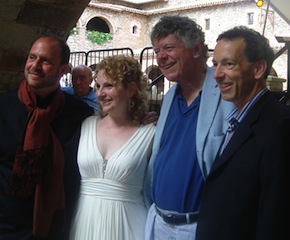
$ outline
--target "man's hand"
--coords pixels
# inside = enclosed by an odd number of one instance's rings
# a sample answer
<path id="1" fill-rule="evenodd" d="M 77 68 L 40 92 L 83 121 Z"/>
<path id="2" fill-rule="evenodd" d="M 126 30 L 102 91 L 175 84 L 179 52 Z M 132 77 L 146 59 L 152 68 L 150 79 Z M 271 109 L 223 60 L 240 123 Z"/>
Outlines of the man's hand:
<path id="1" fill-rule="evenodd" d="M 159 115 L 156 113 L 158 112 L 152 111 L 147 113 L 146 114 L 146 115 L 143 120 L 143 123 L 144 125 L 152 123 L 155 125 L 157 124 L 157 119 L 158 121 Z"/>

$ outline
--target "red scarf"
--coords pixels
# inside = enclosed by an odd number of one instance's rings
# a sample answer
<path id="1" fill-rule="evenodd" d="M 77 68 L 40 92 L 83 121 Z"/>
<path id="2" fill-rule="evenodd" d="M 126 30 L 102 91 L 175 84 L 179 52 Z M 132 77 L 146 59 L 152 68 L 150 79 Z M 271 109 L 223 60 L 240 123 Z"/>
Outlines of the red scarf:
<path id="1" fill-rule="evenodd" d="M 26 80 L 22 80 L 18 92 L 18 96 L 28 112 L 28 122 L 22 139 L 17 151 L 13 167 L 12 193 L 22 196 L 28 196 L 34 193 L 33 228 L 33 236 L 41 238 L 46 238 L 51 234 L 63 228 L 64 218 L 64 211 L 65 201 L 63 180 L 64 168 L 64 155 L 62 147 L 51 126 L 51 122 L 56 118 L 61 111 L 64 104 L 64 97 L 62 91 L 58 89 L 46 109 L 37 107 L 37 102 L 35 94 L 28 85 Z"/>

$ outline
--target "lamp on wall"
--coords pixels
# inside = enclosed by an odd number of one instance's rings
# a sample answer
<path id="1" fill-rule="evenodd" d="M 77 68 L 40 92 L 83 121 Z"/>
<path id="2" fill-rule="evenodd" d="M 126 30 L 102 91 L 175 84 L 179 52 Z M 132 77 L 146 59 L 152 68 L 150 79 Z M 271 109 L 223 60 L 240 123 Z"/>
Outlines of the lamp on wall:
<path id="1" fill-rule="evenodd" d="M 263 33 L 262 35 L 264 35 L 266 26 L 267 19 L 269 10 L 270 2 L 272 0 L 268 0 L 267 2 L 267 6 L 265 20 L 264 22 Z M 258 7 L 262 7 L 264 3 L 264 0 L 255 0 L 256 4 Z"/>
<path id="2" fill-rule="evenodd" d="M 264 3 L 264 1 L 262 0 L 257 0 L 256 3 L 256 4 L 258 7 L 262 7 Z"/>

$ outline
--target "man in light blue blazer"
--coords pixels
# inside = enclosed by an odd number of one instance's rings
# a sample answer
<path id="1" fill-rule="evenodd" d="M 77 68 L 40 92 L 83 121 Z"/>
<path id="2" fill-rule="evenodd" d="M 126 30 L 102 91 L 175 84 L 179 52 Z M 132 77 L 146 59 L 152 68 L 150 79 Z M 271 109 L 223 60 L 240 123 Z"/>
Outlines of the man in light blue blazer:
<path id="1" fill-rule="evenodd" d="M 145 201 L 149 210 L 146 223 L 145 240 L 178 239 L 195 239 L 196 224 L 198 216 L 200 197 L 202 187 L 224 137 L 227 127 L 224 119 L 233 108 L 233 104 L 222 101 L 219 89 L 213 75 L 214 70 L 206 65 L 208 48 L 204 43 L 204 34 L 199 25 L 189 18 L 180 16 L 163 16 L 154 27 L 151 34 L 152 44 L 157 57 L 157 62 L 161 71 L 168 80 L 176 83 L 166 94 L 163 101 L 160 115 L 157 125 L 152 153 L 144 186 Z"/>

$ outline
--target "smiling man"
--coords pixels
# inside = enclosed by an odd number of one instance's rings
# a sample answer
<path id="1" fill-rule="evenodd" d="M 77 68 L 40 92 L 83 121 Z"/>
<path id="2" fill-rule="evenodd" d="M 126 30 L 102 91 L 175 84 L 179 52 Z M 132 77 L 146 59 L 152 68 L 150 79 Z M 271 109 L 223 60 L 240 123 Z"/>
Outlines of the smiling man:
<path id="1" fill-rule="evenodd" d="M 213 69 L 206 65 L 208 49 L 204 42 L 204 34 L 200 26 L 187 17 L 177 16 L 164 16 L 154 27 L 151 34 L 151 41 L 157 57 L 157 62 L 163 74 L 169 81 L 176 82 L 165 95 L 161 109 L 160 117 L 157 124 L 152 155 L 150 161 L 144 189 L 147 194 L 147 204 L 151 205 L 147 219 L 146 234 L 145 240 L 170 239 L 195 239 L 195 232 L 200 202 L 200 195 L 204 180 L 210 170 L 212 162 L 218 150 L 227 127 L 224 118 L 232 109 L 232 104 L 222 101 L 219 89 L 213 77 Z"/>
<path id="2" fill-rule="evenodd" d="M 67 70 L 70 53 L 70 49 L 64 41 L 57 37 L 51 35 L 40 37 L 33 42 L 27 58 L 24 70 L 25 79 L 21 81 L 19 88 L 0 95 L 0 131 L 1 135 L 0 142 L 0 240 L 28 240 L 37 239 L 66 240 L 72 212 L 79 192 L 80 178 L 76 158 L 81 123 L 87 117 L 93 114 L 93 110 L 83 102 L 60 90 L 59 79 Z"/>
<path id="3" fill-rule="evenodd" d="M 223 99 L 234 103 L 236 107 L 226 119 L 230 127 L 226 136 L 223 146 L 213 164 L 206 181 L 202 197 L 197 230 L 197 240 L 279 240 L 286 239 L 289 234 L 289 192 L 290 152 L 289 148 L 290 138 L 290 109 L 277 101 L 266 88 L 266 80 L 274 60 L 274 54 L 266 38 L 255 31 L 244 27 L 236 27 L 223 33 L 218 37 L 213 59 L 215 69 L 214 74 L 221 92 Z"/>

